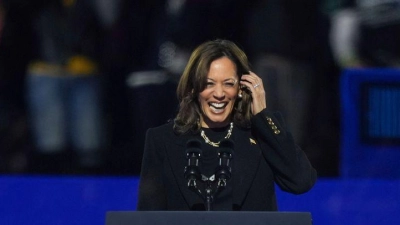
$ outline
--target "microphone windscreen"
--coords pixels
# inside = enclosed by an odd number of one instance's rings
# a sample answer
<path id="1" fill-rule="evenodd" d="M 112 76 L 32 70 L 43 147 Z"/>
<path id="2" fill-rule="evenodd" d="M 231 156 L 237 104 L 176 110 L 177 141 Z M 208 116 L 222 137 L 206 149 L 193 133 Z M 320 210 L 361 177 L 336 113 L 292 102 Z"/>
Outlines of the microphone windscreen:
<path id="1" fill-rule="evenodd" d="M 226 153 L 233 154 L 234 144 L 234 142 L 228 139 L 225 139 L 221 141 L 219 147 L 218 152 L 221 153 Z"/>
<path id="2" fill-rule="evenodd" d="M 201 153 L 201 142 L 197 139 L 190 139 L 186 144 L 186 153 Z"/>

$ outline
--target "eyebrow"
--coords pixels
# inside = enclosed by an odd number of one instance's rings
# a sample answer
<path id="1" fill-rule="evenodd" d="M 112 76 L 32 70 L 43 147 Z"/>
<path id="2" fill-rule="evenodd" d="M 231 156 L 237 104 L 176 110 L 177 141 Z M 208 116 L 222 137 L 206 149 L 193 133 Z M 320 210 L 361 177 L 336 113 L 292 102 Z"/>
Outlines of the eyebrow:
<path id="1" fill-rule="evenodd" d="M 236 83 L 237 81 L 237 79 L 233 78 L 228 78 L 224 80 L 223 81 L 223 82 L 230 81 L 232 81 Z M 207 78 L 207 80 L 215 81 L 215 80 L 211 78 Z"/>

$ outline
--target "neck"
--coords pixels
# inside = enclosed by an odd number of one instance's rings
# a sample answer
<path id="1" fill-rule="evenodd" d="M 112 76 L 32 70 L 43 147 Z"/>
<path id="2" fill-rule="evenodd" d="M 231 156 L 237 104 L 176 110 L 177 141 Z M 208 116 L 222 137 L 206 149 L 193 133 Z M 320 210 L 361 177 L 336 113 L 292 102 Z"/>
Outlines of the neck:
<path id="1" fill-rule="evenodd" d="M 216 122 L 208 121 L 201 119 L 201 123 L 200 121 L 201 127 L 206 128 L 220 128 L 228 126 L 232 121 Z"/>

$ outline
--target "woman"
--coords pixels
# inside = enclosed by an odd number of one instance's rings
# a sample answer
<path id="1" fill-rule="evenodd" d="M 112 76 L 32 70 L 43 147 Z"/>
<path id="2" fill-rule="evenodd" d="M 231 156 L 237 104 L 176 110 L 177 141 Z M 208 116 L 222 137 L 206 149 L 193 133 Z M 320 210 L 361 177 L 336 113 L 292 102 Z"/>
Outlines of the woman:
<path id="1" fill-rule="evenodd" d="M 206 210 L 204 199 L 188 187 L 188 181 L 185 177 L 184 169 L 189 163 L 185 153 L 187 141 L 196 139 L 201 141 L 201 153 L 199 169 L 205 180 L 212 178 L 219 163 L 218 152 L 220 140 L 229 139 L 234 143 L 234 155 L 230 165 L 232 177 L 228 181 L 226 187 L 213 198 L 212 210 L 272 211 L 277 210 L 274 186 L 275 182 L 283 190 L 297 195 L 309 191 L 316 181 L 316 172 L 309 162 L 304 152 L 296 146 L 291 135 L 285 128 L 281 115 L 267 110 L 265 95 L 262 80 L 250 70 L 246 54 L 232 42 L 225 40 L 216 40 L 204 43 L 195 49 L 178 84 L 177 93 L 180 104 L 179 112 L 174 120 L 165 125 L 147 130 L 139 189 L 138 210 Z M 199 180 L 197 188 L 204 193 L 205 183 Z M 216 189 L 216 183 L 211 187 Z"/>

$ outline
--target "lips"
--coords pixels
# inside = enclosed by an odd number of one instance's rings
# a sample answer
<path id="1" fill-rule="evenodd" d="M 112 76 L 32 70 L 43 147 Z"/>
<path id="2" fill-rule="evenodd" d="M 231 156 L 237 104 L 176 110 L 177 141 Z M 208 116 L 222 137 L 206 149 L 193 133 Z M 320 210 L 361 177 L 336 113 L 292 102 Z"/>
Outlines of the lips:
<path id="1" fill-rule="evenodd" d="M 217 103 L 213 102 L 214 103 L 209 103 L 211 110 L 215 113 L 219 113 L 223 112 L 228 103 L 221 102 Z"/>

